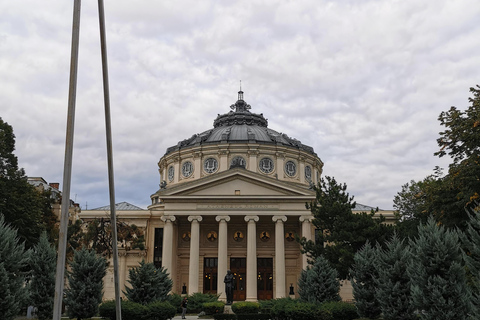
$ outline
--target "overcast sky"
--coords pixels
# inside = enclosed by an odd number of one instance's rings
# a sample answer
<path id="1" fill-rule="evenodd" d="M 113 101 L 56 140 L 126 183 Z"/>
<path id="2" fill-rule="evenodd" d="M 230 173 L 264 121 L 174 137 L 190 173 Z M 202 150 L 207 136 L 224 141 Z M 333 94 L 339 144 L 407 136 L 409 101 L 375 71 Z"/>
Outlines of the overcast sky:
<path id="1" fill-rule="evenodd" d="M 252 112 L 265 114 L 271 129 L 285 133 L 312 147 L 324 163 L 324 174 L 346 183 L 349 191 L 358 203 L 392 210 L 394 197 L 404 184 L 412 179 L 419 180 L 430 174 L 435 166 L 447 167 L 450 160 L 436 157 L 438 132 L 442 130 L 437 119 L 440 112 L 455 106 L 461 109 L 468 108 L 469 87 L 480 84 L 480 4 L 479 0 L 327 1 L 199 1 L 105 0 L 112 118 L 116 197 L 116 202 L 126 201 L 145 209 L 150 203 L 150 195 L 158 190 L 160 179 L 157 163 L 169 146 L 211 128 L 216 115 L 230 111 L 229 106 L 236 101 L 240 80 Z M 57 0 L 0 1 L 0 116 L 13 127 L 16 138 L 16 154 L 27 175 L 43 177 L 47 182 L 63 182 L 63 168 L 67 111 L 73 1 Z M 97 1 L 83 1 L 81 15 L 79 65 L 71 198 L 89 209 L 109 204 L 103 99 Z"/>

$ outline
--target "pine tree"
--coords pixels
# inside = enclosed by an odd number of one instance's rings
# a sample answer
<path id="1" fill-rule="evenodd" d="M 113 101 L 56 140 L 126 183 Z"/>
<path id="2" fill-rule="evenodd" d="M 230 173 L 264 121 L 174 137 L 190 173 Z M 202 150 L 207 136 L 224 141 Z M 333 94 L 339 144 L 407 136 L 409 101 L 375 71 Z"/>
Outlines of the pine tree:
<path id="1" fill-rule="evenodd" d="M 339 293 L 340 285 L 338 278 L 338 273 L 322 255 L 316 258 L 312 267 L 307 267 L 307 269 L 302 271 L 298 284 L 300 299 L 305 302 L 316 303 L 320 303 L 330 301 L 339 301 L 340 299 Z"/>
<path id="2" fill-rule="evenodd" d="M 476 209 L 472 210 L 465 233 L 459 233 L 463 248 L 466 250 L 466 261 L 468 273 L 468 281 L 472 291 L 472 300 L 475 310 L 476 318 L 480 318 L 480 207 L 478 202 L 476 202 Z"/>
<path id="3" fill-rule="evenodd" d="M 27 292 L 24 286 L 25 282 L 25 277 L 22 271 L 28 262 L 29 256 L 29 251 L 25 251 L 24 247 L 24 243 L 19 243 L 16 230 L 6 224 L 3 214 L 0 213 L 0 294 L 3 298 L 0 298 L 0 318 L 7 320 L 12 319 L 17 316 L 21 308 L 26 302 L 28 297 Z"/>
<path id="4" fill-rule="evenodd" d="M 31 304 L 37 308 L 37 315 L 40 320 L 51 319 L 53 314 L 53 308 L 55 288 L 56 258 L 56 251 L 54 247 L 52 247 L 48 241 L 47 233 L 43 232 L 39 240 L 39 243 L 34 247 L 29 264 L 32 271 L 32 278 L 30 288 Z"/>
<path id="5" fill-rule="evenodd" d="M 354 256 L 354 264 L 351 273 L 353 279 L 352 284 L 355 303 L 358 312 L 360 316 L 373 319 L 378 318 L 381 313 L 380 305 L 375 295 L 376 289 L 375 279 L 378 278 L 378 273 L 376 267 L 376 251 L 368 241 Z"/>
<path id="6" fill-rule="evenodd" d="M 386 250 L 377 245 L 377 253 L 376 266 L 378 274 L 376 281 L 377 290 L 376 297 L 380 305 L 384 320 L 413 320 L 417 318 L 414 312 L 415 310 L 411 304 L 410 283 L 410 279 L 405 271 L 411 259 L 411 250 L 409 246 L 405 244 L 404 240 L 401 240 L 396 233 L 391 240 L 386 243 Z"/>
<path id="7" fill-rule="evenodd" d="M 168 298 L 168 293 L 172 290 L 173 283 L 168 274 L 164 268 L 157 269 L 153 263 L 146 263 L 142 260 L 139 266 L 129 269 L 129 278 L 128 282 L 132 287 L 130 288 L 126 286 L 126 290 L 125 294 L 129 300 L 138 303 L 145 305 L 157 301 L 166 301 Z"/>
<path id="8" fill-rule="evenodd" d="M 407 272 L 411 281 L 412 304 L 419 312 L 420 319 L 429 320 L 436 320 L 467 319 L 472 310 L 470 289 L 467 285 L 462 253 L 457 232 L 438 225 L 431 217 L 425 225 L 420 225 L 417 238 L 411 242 L 412 252 L 412 258 L 407 268 Z"/>
<path id="9" fill-rule="evenodd" d="M 84 247 L 80 250 L 75 252 L 71 265 L 71 270 L 68 274 L 68 287 L 65 291 L 66 295 L 64 301 L 67 309 L 67 313 L 70 318 L 77 318 L 77 320 L 92 317 L 97 314 L 99 305 L 102 301 L 103 291 L 103 279 L 106 274 L 107 262 L 105 258 L 99 256 L 92 250 L 88 250 Z"/>

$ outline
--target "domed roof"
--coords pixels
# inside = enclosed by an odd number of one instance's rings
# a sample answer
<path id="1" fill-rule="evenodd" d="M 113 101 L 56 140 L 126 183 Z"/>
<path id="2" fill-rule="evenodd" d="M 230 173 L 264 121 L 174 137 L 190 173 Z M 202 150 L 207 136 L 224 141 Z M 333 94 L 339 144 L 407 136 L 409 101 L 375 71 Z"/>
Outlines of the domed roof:
<path id="1" fill-rule="evenodd" d="M 314 155 L 316 155 L 312 147 L 304 145 L 298 140 L 268 128 L 268 121 L 264 118 L 263 114 L 250 113 L 251 106 L 246 103 L 243 99 L 243 91 L 238 91 L 238 99 L 236 103 L 230 106 L 231 111 L 222 115 L 218 115 L 214 122 L 214 128 L 192 136 L 190 138 L 180 141 L 174 146 L 168 148 L 165 155 L 178 150 L 200 145 L 204 144 L 227 143 L 249 143 L 278 144 L 292 147 L 303 150 Z"/>

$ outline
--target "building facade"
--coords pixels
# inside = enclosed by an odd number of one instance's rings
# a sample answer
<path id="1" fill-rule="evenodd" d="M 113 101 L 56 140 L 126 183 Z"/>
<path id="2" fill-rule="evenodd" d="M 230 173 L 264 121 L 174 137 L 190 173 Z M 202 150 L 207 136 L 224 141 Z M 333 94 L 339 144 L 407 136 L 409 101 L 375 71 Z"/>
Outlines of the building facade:
<path id="1" fill-rule="evenodd" d="M 231 111 L 214 119 L 213 128 L 184 140 L 169 148 L 158 163 L 160 177 L 160 189 L 151 196 L 151 204 L 147 209 L 123 210 L 117 206 L 117 217 L 145 229 L 146 250 L 128 250 L 128 244 L 120 248 L 120 283 L 122 287 L 126 282 L 129 268 L 137 265 L 142 258 L 166 269 L 173 281 L 173 292 L 190 294 L 198 292 L 219 294 L 221 300 L 226 300 L 223 279 L 229 269 L 235 277 L 234 301 L 253 301 L 291 296 L 297 296 L 297 283 L 301 272 L 307 265 L 307 257 L 301 253 L 299 244 L 295 240 L 296 235 L 314 240 L 315 230 L 311 222 L 313 217 L 304 204 L 315 199 L 315 192 L 311 187 L 319 182 L 322 172 L 323 163 L 311 147 L 304 145 L 298 140 L 268 128 L 268 122 L 263 115 L 250 112 L 251 107 L 244 100 L 241 90 L 236 103 L 231 106 Z M 81 218 L 86 220 L 107 214 L 108 208 L 100 208 L 93 210 L 83 210 Z M 113 276 L 110 272 L 106 280 L 106 297 L 113 296 Z M 351 299 L 351 293 L 344 285 L 342 294 L 344 299 Z"/>

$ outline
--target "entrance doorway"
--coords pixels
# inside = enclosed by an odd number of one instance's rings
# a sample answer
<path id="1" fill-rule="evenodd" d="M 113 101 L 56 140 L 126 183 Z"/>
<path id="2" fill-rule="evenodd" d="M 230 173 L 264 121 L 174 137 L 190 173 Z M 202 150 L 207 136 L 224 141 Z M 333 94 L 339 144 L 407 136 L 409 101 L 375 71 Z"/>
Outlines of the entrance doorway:
<path id="1" fill-rule="evenodd" d="M 235 281 L 235 285 L 234 289 L 233 298 L 234 301 L 245 301 L 246 297 L 246 258 L 230 258 L 230 269 L 234 276 Z"/>
<path id="2" fill-rule="evenodd" d="M 257 280 L 257 300 L 269 300 L 273 298 L 273 258 L 257 258 L 257 273 L 258 271 Z"/>
<path id="3" fill-rule="evenodd" d="M 203 289 L 203 293 L 206 293 L 217 294 L 217 285 L 218 263 L 218 258 L 204 258 L 204 266 Z"/>

